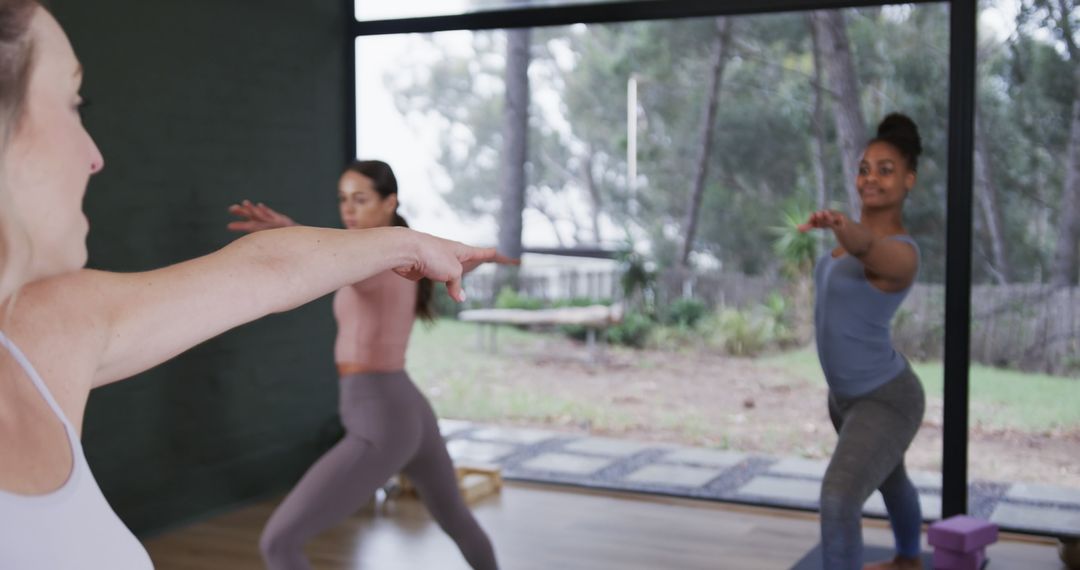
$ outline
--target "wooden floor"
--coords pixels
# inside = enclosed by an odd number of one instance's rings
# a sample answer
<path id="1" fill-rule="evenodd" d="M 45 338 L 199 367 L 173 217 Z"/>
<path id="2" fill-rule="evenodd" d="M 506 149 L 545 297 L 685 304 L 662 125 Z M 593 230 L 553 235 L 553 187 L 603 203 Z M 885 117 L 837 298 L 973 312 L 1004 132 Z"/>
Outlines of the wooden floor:
<path id="1" fill-rule="evenodd" d="M 817 517 L 813 514 L 738 507 L 694 501 L 602 493 L 536 485 L 508 484 L 500 495 L 484 499 L 473 506 L 477 516 L 492 537 L 502 568 L 509 570 L 581 570 L 787 569 L 817 543 L 818 535 Z M 398 500 L 383 506 L 371 506 L 314 540 L 307 550 L 317 569 L 438 570 L 468 570 L 455 547 L 415 500 Z M 145 542 L 158 570 L 231 569 L 263 569 L 257 550 L 258 534 L 276 504 L 276 500 L 253 505 Z M 991 569 L 1062 570 L 1053 543 L 1007 540 L 990 547 Z M 890 545 L 892 536 L 880 521 L 869 521 L 864 534 L 867 544 Z"/>

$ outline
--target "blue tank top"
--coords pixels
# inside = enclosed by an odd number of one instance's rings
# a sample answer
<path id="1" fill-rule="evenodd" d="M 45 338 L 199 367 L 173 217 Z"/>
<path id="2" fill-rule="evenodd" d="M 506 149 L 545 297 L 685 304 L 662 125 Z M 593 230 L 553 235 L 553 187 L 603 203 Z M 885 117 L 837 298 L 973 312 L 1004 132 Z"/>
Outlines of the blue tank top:
<path id="1" fill-rule="evenodd" d="M 815 292 L 815 333 L 818 356 L 830 390 L 842 397 L 856 397 L 870 392 L 899 375 L 908 365 L 906 359 L 893 347 L 890 324 L 895 313 L 912 287 L 892 293 L 882 291 L 871 284 L 866 277 L 864 265 L 855 257 L 845 254 L 835 258 L 829 252 L 820 258 L 814 272 Z M 909 235 L 894 235 L 887 238 L 911 244 L 919 256 L 918 246 Z"/>

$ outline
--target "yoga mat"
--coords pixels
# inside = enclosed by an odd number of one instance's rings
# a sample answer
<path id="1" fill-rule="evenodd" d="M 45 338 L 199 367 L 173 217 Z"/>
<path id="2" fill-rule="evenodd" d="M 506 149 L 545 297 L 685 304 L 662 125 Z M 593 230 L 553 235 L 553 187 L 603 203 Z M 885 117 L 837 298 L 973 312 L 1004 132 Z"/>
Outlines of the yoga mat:
<path id="1" fill-rule="evenodd" d="M 820 543 L 819 543 L 793 566 L 791 570 L 824 570 Z M 864 546 L 864 563 L 868 563 L 883 560 L 891 560 L 896 552 L 890 547 Z M 926 570 L 933 568 L 932 563 L 933 555 L 929 552 L 922 552 L 921 556 Z"/>

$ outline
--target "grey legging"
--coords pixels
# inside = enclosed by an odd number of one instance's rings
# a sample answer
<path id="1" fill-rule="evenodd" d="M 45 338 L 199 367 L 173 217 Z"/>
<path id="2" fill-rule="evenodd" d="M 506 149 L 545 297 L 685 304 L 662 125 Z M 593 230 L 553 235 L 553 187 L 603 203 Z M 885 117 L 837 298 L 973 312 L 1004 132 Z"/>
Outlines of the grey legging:
<path id="1" fill-rule="evenodd" d="M 921 512 L 916 489 L 905 471 L 903 458 L 921 423 L 925 407 L 925 395 L 918 377 L 908 368 L 896 378 L 865 395 L 849 399 L 840 398 L 829 392 L 829 414 L 840 437 L 824 477 L 821 493 L 821 530 L 825 568 L 832 570 L 862 569 L 862 548 L 861 515 L 863 505 L 876 488 L 881 490 L 889 516 L 898 554 L 908 557 L 918 557 L 920 546 Z"/>
<path id="2" fill-rule="evenodd" d="M 369 501 L 377 489 L 396 473 L 404 472 L 414 484 L 431 515 L 455 542 L 470 565 L 477 570 L 495 570 L 497 566 L 491 543 L 472 515 L 460 494 L 453 466 L 440 433 L 435 414 L 427 401 L 403 371 L 383 373 L 352 374 L 341 378 L 339 409 L 347 435 L 311 467 L 272 515 L 260 539 L 260 548 L 269 570 L 305 570 L 311 568 L 302 548 L 312 537 L 344 520 Z"/>

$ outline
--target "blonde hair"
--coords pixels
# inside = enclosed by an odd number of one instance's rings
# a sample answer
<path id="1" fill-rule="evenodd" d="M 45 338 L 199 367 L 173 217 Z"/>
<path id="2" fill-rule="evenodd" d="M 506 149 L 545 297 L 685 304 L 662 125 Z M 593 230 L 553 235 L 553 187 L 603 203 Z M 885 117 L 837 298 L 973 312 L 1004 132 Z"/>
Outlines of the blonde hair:
<path id="1" fill-rule="evenodd" d="M 28 89 L 33 57 L 33 47 L 29 31 L 30 23 L 38 4 L 35 0 L 0 0 L 0 306 L 12 299 L 23 284 L 29 267 L 30 253 L 30 244 L 23 221 L 18 218 L 5 166 L 8 158 L 9 143 L 20 122 Z"/>

